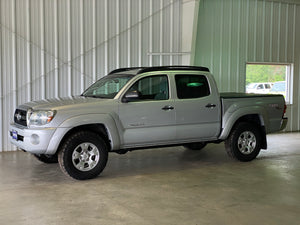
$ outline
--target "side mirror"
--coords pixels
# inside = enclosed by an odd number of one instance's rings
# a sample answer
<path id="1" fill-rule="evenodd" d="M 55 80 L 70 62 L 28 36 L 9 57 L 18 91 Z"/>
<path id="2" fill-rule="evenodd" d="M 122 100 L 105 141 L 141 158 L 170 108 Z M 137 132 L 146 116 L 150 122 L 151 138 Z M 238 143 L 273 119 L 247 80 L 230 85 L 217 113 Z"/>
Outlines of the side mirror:
<path id="1" fill-rule="evenodd" d="M 122 99 L 122 102 L 125 103 L 138 100 L 141 98 L 141 93 L 139 91 L 135 90 L 134 91 L 130 91 L 126 93 Z"/>

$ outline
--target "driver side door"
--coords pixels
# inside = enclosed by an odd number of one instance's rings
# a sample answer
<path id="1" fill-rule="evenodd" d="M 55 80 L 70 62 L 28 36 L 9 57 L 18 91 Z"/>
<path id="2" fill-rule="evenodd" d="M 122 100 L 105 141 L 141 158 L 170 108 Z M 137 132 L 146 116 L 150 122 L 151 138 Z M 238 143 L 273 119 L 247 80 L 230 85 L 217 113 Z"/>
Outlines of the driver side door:
<path id="1" fill-rule="evenodd" d="M 124 103 L 120 103 L 119 108 L 119 118 L 123 127 L 123 147 L 138 147 L 162 144 L 167 144 L 174 141 L 176 137 L 176 125 L 174 105 L 174 100 L 170 99 L 170 95 L 169 80 L 167 75 L 153 75 L 151 76 L 143 77 L 134 83 L 128 91 L 137 91 L 140 96 L 138 99 Z"/>

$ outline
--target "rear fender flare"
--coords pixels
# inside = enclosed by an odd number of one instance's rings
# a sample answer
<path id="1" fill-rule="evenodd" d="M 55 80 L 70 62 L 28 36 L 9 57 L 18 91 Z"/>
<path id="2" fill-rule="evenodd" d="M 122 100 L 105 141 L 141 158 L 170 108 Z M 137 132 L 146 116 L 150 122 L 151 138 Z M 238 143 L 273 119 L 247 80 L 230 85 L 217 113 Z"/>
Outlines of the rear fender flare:
<path id="1" fill-rule="evenodd" d="M 258 115 L 260 120 L 260 125 L 263 127 L 268 126 L 266 118 L 266 114 L 267 115 L 265 111 L 262 107 L 254 107 L 256 108 L 250 107 L 244 107 L 246 108 L 239 109 L 234 112 L 228 112 L 223 116 L 222 129 L 221 133 L 219 137 L 220 140 L 226 140 L 229 135 L 233 127 L 238 120 L 243 117 L 249 115 Z"/>

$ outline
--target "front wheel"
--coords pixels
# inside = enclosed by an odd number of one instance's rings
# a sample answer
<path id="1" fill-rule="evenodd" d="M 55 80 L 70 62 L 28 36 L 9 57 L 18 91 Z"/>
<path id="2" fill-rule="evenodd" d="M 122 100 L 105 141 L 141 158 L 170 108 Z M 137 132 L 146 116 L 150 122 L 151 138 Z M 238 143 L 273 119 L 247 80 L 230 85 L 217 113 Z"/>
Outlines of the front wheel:
<path id="1" fill-rule="evenodd" d="M 63 172 L 67 175 L 73 178 L 78 180 L 82 180 L 94 178 L 98 176 L 102 172 L 106 165 L 108 157 L 108 149 L 106 144 L 102 137 L 92 132 L 86 131 L 82 131 L 69 136 L 62 146 L 59 152 L 58 157 L 59 164 Z"/>
<path id="2" fill-rule="evenodd" d="M 245 122 L 241 122 L 241 123 L 234 127 L 231 133 L 228 138 L 225 142 L 225 147 L 228 155 L 231 157 L 240 161 L 250 161 L 256 158 L 259 153 L 261 149 L 262 143 L 262 133 L 257 125 Z"/>

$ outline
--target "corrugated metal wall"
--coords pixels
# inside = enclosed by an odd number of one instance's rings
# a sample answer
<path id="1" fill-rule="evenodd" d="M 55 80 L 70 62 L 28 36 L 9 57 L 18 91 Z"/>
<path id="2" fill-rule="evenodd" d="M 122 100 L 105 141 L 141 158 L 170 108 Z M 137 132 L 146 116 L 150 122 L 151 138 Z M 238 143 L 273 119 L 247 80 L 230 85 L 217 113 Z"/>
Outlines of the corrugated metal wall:
<path id="1" fill-rule="evenodd" d="M 114 68 L 133 66 L 144 66 L 181 64 L 181 35 L 181 16 L 182 0 L 176 0 L 30 0 L 0 0 L 0 98 L 0 151 L 15 149 L 8 141 L 7 135 L 9 122 L 17 105 L 24 102 L 45 98 L 50 98 L 68 96 L 80 94 L 85 88 Z"/>
<path id="2" fill-rule="evenodd" d="M 261 62 L 294 63 L 294 71 L 292 80 L 293 92 L 293 104 L 288 106 L 287 115 L 289 118 L 288 131 L 295 131 L 300 130 L 300 33 L 300 3 L 286 1 L 240 0 L 201 0 L 199 6 L 198 21 L 195 50 L 194 64 L 208 66 L 214 75 L 218 84 L 220 90 L 224 92 L 231 91 L 243 92 L 245 87 L 246 71 L 246 62 Z"/>

